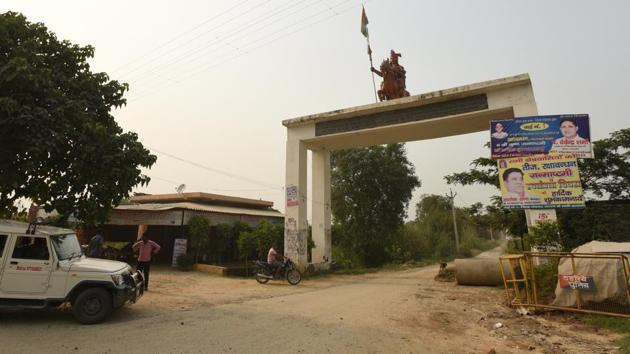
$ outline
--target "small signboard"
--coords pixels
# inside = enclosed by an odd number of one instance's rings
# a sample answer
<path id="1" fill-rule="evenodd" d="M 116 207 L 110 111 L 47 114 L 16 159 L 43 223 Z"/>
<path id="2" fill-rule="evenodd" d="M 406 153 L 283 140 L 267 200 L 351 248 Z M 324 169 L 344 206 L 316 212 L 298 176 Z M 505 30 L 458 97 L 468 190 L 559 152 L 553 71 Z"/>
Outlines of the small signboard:
<path id="1" fill-rule="evenodd" d="M 528 228 L 545 222 L 557 222 L 557 217 L 555 209 L 525 209 L 526 215 L 526 220 Z"/>
<path id="2" fill-rule="evenodd" d="M 578 290 L 589 291 L 594 291 L 595 287 L 594 280 L 592 276 L 582 275 L 559 275 L 559 283 L 561 288 L 566 289 Z"/>
<path id="3" fill-rule="evenodd" d="M 187 239 L 175 239 L 174 242 L 173 252 L 172 265 L 173 267 L 177 267 L 177 258 L 181 255 L 185 255 L 187 252 Z"/>
<path id="4" fill-rule="evenodd" d="M 502 204 L 503 208 L 524 209 L 571 208 L 584 208 L 585 206 L 583 194 L 576 157 L 571 155 L 563 155 L 549 154 L 503 159 L 498 160 L 499 179 L 502 197 Z"/>
<path id="5" fill-rule="evenodd" d="M 577 114 L 575 115 L 556 115 L 523 117 L 501 120 L 493 120 L 490 125 L 491 133 L 491 153 L 492 159 L 496 159 L 553 153 L 574 155 L 579 158 L 593 158 L 592 154 L 589 119 L 588 114 Z"/>
<path id="6" fill-rule="evenodd" d="M 286 207 L 295 206 L 299 204 L 299 202 L 298 190 L 297 186 L 290 185 L 292 186 L 286 186 Z"/>

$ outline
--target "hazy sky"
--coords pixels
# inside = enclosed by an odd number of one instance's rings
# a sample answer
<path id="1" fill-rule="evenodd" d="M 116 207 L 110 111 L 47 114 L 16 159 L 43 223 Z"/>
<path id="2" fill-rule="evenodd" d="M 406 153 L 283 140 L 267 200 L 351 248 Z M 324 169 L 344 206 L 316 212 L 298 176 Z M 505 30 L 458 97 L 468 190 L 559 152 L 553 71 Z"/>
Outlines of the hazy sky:
<path id="1" fill-rule="evenodd" d="M 97 48 L 91 69 L 109 73 L 111 78 L 131 84 L 127 106 L 113 112 L 121 127 L 138 133 L 140 140 L 157 154 L 159 160 L 147 174 L 153 178 L 150 186 L 136 190 L 151 193 L 172 193 L 180 182 L 187 185 L 186 192 L 199 191 L 273 200 L 278 209 L 284 210 L 283 193 L 286 132 L 282 120 L 315 113 L 371 103 L 374 97 L 364 37 L 360 34 L 360 2 L 347 0 L 151 1 L 1 1 L 0 11 L 21 11 L 31 22 L 43 22 L 60 38 Z M 593 139 L 602 139 L 614 130 L 630 127 L 628 96 L 630 73 L 630 1 L 437 1 L 374 0 L 365 2 L 375 63 L 387 57 L 390 48 L 403 53 L 400 62 L 407 69 L 407 87 L 411 95 L 529 72 L 540 114 L 589 113 Z M 478 133 L 455 137 L 407 143 L 407 152 L 423 184 L 414 194 L 410 216 L 421 194 L 448 192 L 443 175 L 466 170 L 471 159 L 490 154 L 483 145 L 489 133 Z M 492 188 L 455 186 L 457 205 L 469 205 L 479 200 L 487 204 Z M 203 169 L 157 152 L 163 152 L 208 167 Z"/>

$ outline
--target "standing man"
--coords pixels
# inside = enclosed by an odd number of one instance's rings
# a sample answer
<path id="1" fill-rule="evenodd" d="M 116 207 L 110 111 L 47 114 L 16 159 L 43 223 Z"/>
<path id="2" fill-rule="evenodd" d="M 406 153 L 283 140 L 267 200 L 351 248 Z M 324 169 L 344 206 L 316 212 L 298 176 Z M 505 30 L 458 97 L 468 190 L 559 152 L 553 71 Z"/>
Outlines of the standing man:
<path id="1" fill-rule="evenodd" d="M 104 246 L 104 239 L 102 235 L 102 230 L 98 229 L 95 235 L 90 239 L 89 243 L 88 256 L 91 257 L 98 258 L 102 258 L 103 254 Z"/>
<path id="2" fill-rule="evenodd" d="M 156 243 L 150 239 L 145 231 L 140 241 L 136 242 L 133 246 L 133 250 L 138 252 L 137 263 L 137 270 L 143 271 L 144 277 L 144 288 L 146 292 L 148 290 L 150 267 L 152 256 L 153 255 L 158 253 L 161 247 Z"/>

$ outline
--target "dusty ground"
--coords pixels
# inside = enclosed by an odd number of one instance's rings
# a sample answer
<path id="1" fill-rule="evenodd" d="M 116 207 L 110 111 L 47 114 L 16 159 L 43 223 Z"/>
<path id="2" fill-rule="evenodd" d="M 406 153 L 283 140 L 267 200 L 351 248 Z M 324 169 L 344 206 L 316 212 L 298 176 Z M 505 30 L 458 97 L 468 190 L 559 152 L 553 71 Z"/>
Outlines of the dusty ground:
<path id="1" fill-rule="evenodd" d="M 582 325 L 570 315 L 547 315 L 522 317 L 504 305 L 503 290 L 499 288 L 465 287 L 433 280 L 439 266 L 430 266 L 394 272 L 385 272 L 356 276 L 329 276 L 307 279 L 295 287 L 279 281 L 260 286 L 252 279 L 224 278 L 194 272 L 184 273 L 163 269 L 152 273 L 151 289 L 138 304 L 121 309 L 104 324 L 89 326 L 78 325 L 67 312 L 51 311 L 44 312 L 0 311 L 0 343 L 3 353 L 48 353 L 63 352 L 116 353 L 126 352 L 195 353 L 218 352 L 253 353 L 268 352 L 307 353 L 488 353 L 493 349 L 498 353 L 615 353 L 614 343 L 617 335 Z M 493 329 L 499 321 L 504 327 Z"/>

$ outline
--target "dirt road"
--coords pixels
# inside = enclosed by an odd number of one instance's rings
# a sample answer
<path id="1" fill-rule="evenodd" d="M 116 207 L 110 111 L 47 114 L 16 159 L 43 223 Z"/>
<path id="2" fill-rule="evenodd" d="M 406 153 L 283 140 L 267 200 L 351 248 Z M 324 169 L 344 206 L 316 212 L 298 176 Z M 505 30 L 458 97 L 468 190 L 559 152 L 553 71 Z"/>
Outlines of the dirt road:
<path id="1" fill-rule="evenodd" d="M 307 279 L 297 287 L 278 282 L 261 285 L 250 279 L 224 278 L 197 273 L 185 273 L 163 270 L 152 273 L 152 288 L 138 304 L 124 308 L 101 325 L 85 326 L 77 324 L 67 312 L 0 312 L 0 345 L 5 353 L 149 353 L 199 353 L 216 352 L 257 353 L 266 352 L 299 353 L 487 353 L 493 348 L 497 353 L 614 353 L 616 335 L 585 326 L 567 316 L 556 315 L 550 316 L 522 317 L 503 305 L 503 292 L 501 288 L 469 287 L 434 281 L 437 265 L 394 272 L 385 272 L 356 276 L 327 276 Z M 493 329 L 499 321 L 504 327 Z"/>

